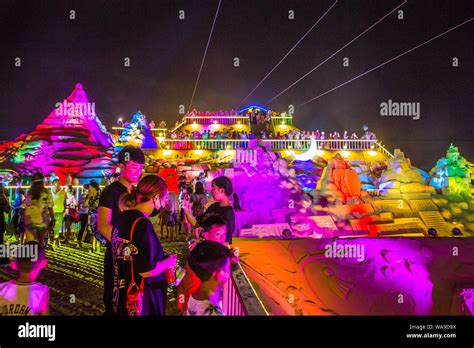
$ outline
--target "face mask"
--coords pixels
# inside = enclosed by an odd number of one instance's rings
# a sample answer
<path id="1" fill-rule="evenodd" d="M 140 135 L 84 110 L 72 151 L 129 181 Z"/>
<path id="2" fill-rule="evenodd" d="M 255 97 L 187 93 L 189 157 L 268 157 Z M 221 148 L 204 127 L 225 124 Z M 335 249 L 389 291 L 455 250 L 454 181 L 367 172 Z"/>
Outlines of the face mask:
<path id="1" fill-rule="evenodd" d="M 150 216 L 151 217 L 157 216 L 160 212 L 161 210 L 161 208 L 159 209 L 154 208 L 154 209 Z"/>

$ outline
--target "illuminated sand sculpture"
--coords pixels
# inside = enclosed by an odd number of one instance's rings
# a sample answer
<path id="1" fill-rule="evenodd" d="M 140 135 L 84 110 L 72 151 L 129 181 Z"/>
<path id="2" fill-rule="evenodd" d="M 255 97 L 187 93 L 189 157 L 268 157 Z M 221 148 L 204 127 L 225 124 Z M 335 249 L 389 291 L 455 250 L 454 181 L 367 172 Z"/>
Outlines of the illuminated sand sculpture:
<path id="1" fill-rule="evenodd" d="M 253 285 L 255 292 L 269 315 L 474 315 L 473 300 L 469 297 L 474 288 L 474 245 L 469 239 L 392 238 L 388 239 L 359 238 L 357 239 L 299 239 L 290 241 L 257 239 L 236 239 L 235 243 L 240 249 L 242 267 Z"/>
<path id="2" fill-rule="evenodd" d="M 256 136 L 263 128 L 286 137 L 292 131 L 302 132 L 293 124 L 293 115 L 276 113 L 259 106 L 252 106 L 239 111 L 213 112 L 189 112 L 172 129 L 150 128 L 146 115 L 137 112 L 126 127 L 113 127 L 115 134 L 109 134 L 96 115 L 87 108 L 83 115 L 74 108 L 69 111 L 67 102 L 59 115 L 55 110 L 34 131 L 0 147 L 0 167 L 23 174 L 38 170 L 48 173 L 54 170 L 63 182 L 65 173 L 75 173 L 83 182 L 116 171 L 112 153 L 127 145 L 141 146 L 148 157 L 144 171 L 164 176 L 171 190 L 177 193 L 180 180 L 191 181 L 200 175 L 209 189 L 211 180 L 221 174 L 230 177 L 243 209 L 236 212 L 237 234 L 235 242 L 241 249 L 242 268 L 256 291 L 251 293 L 258 297 L 269 314 L 308 315 L 393 314 L 397 315 L 472 314 L 472 303 L 467 298 L 474 288 L 473 248 L 469 238 L 474 235 L 473 168 L 453 144 L 428 174 L 414 167 L 401 150 L 396 149 L 392 155 L 366 127 L 364 139 L 281 138 L 199 137 L 195 133 L 253 132 Z M 364 246 L 363 257 L 326 257 L 325 246 L 336 242 L 345 245 Z M 89 103 L 82 84 L 78 84 L 66 101 L 70 103 Z M 269 122 L 258 125 L 251 121 L 251 112 L 261 112 L 269 116 Z M 463 249 L 461 257 L 446 256 L 446 251 L 456 246 Z M 423 237 L 419 238 L 389 238 L 385 237 Z M 427 238 L 432 236 L 452 238 Z"/>
<path id="3" fill-rule="evenodd" d="M 205 172 L 207 185 L 217 175 L 227 175 L 234 181 L 235 191 L 239 195 L 243 211 L 238 213 L 238 231 L 243 235 L 263 237 L 281 237 L 288 225 L 290 232 L 298 224 L 300 233 L 306 229 L 308 238 L 344 236 L 426 236 L 428 229 L 434 228 L 438 236 L 452 236 L 455 228 L 466 237 L 474 234 L 474 205 L 472 193 L 472 165 L 460 155 L 456 147 L 451 146 L 446 157 L 440 160 L 429 175 L 414 167 L 399 149 L 390 154 L 367 126 L 361 139 L 332 139 L 322 136 L 290 139 L 290 132 L 304 133 L 294 125 L 292 114 L 274 112 L 255 105 L 238 111 L 212 112 L 189 111 L 172 129 L 150 129 L 146 116 L 137 111 L 126 128 L 115 128 L 116 134 L 110 135 L 95 114 L 95 109 L 84 107 L 90 104 L 82 85 L 78 83 L 70 96 L 58 107 L 32 132 L 0 147 L 1 166 L 24 174 L 29 171 L 41 170 L 46 174 L 53 170 L 63 179 L 66 172 L 77 174 L 83 182 L 93 177 L 100 179 L 103 173 L 115 171 L 112 154 L 126 144 L 140 145 L 147 154 L 146 172 L 157 173 L 167 167 L 189 180 Z M 247 133 L 246 138 L 217 136 L 204 139 L 195 135 L 206 131 L 210 134 L 222 134 Z M 302 192 L 310 193 L 314 201 L 312 206 L 301 207 Z M 262 139 L 258 135 L 264 128 L 281 138 Z M 258 113 L 266 117 L 267 122 L 257 124 L 252 117 Z M 328 199 L 327 207 L 316 204 L 322 197 Z M 248 138 L 248 131 L 257 136 Z"/>
<path id="4" fill-rule="evenodd" d="M 54 171 L 64 183 L 66 173 L 78 175 L 84 181 L 94 178 L 100 178 L 102 171 L 108 171 L 112 166 L 112 158 L 114 141 L 95 113 L 94 104 L 89 101 L 82 85 L 78 83 L 64 102 L 57 103 L 55 108 L 35 130 L 28 134 L 19 136 L 14 141 L 6 143 L 0 146 L 0 162 L 2 168 L 12 169 L 23 175 L 29 172 L 43 171 L 44 175 Z"/>

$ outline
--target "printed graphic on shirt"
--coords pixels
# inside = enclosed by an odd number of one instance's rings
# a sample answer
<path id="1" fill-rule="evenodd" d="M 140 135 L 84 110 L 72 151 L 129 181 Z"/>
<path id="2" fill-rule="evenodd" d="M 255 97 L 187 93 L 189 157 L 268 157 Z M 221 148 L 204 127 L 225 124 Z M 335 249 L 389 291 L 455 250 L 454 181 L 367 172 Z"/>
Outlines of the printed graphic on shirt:
<path id="1" fill-rule="evenodd" d="M 24 316 L 28 315 L 31 311 L 31 309 L 29 306 L 22 304 L 18 304 L 14 303 L 12 304 L 0 306 L 0 316 L 16 316 L 14 315 L 20 316 Z"/>
<path id="2" fill-rule="evenodd" d="M 224 314 L 220 306 L 214 304 L 207 300 L 200 301 L 195 299 L 191 296 L 188 303 L 188 307 L 184 314 L 186 316 L 223 316 Z"/>
<path id="3" fill-rule="evenodd" d="M 130 240 L 125 239 L 118 236 L 118 229 L 114 228 L 112 235 L 113 260 L 114 262 L 114 282 L 113 297 L 114 307 L 116 311 L 117 309 L 119 293 L 120 289 L 125 288 L 126 284 L 126 279 L 121 279 L 119 275 L 119 262 L 124 261 L 133 262 L 133 255 L 138 255 L 138 250 L 136 246 L 132 244 Z"/>

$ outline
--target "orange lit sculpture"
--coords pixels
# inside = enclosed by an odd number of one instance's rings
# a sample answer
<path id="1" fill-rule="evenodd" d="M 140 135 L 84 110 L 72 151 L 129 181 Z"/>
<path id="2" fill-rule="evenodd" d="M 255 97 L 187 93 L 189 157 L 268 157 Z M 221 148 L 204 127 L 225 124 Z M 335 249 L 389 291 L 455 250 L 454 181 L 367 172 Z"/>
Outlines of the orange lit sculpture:
<path id="1" fill-rule="evenodd" d="M 342 191 L 342 203 L 345 204 L 348 197 L 360 197 L 361 191 L 361 184 L 357 174 L 353 169 L 351 169 L 347 161 L 343 159 L 341 155 L 338 153 L 330 160 L 328 165 L 330 172 L 330 181 L 336 186 L 337 190 Z"/>

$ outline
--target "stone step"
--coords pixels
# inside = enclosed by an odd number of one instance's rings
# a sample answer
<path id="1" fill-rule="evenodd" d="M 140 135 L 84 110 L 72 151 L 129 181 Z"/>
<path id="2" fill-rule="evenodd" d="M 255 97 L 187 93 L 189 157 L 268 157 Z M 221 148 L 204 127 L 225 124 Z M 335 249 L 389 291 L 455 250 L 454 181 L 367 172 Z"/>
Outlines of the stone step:
<path id="1" fill-rule="evenodd" d="M 408 202 L 413 212 L 426 211 L 434 211 L 438 210 L 438 208 L 431 199 L 417 199 L 415 200 L 408 200 Z"/>

